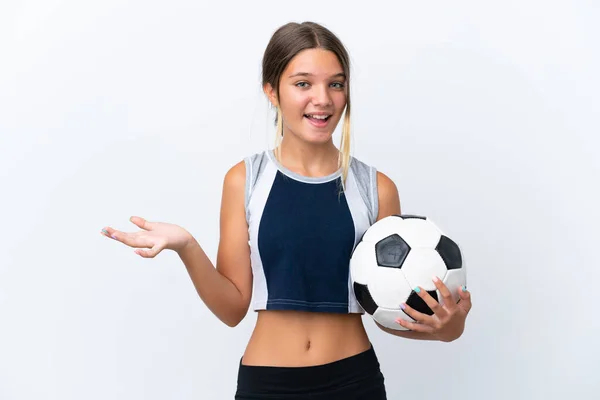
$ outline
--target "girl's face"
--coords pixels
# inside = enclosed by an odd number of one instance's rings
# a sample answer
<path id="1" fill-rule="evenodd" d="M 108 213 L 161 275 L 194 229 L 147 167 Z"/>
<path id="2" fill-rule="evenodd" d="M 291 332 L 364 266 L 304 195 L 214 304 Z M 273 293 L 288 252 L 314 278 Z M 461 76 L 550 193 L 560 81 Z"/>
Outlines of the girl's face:
<path id="1" fill-rule="evenodd" d="M 272 103 L 279 106 L 282 110 L 284 135 L 293 135 L 305 142 L 314 143 L 324 143 L 330 140 L 343 112 L 347 99 L 346 81 L 341 64 L 333 52 L 321 49 L 308 49 L 301 52 L 294 57 L 283 72 L 280 81 L 279 102 L 276 97 L 276 92 L 269 86 L 265 89 Z"/>

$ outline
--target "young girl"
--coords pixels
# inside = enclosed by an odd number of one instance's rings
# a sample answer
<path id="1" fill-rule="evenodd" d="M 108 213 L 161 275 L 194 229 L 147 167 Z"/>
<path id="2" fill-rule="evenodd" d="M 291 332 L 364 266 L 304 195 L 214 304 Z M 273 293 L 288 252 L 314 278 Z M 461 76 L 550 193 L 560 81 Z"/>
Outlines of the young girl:
<path id="1" fill-rule="evenodd" d="M 349 279 L 349 260 L 353 249 L 366 229 L 379 219 L 401 212 L 397 187 L 386 175 L 350 155 L 350 74 L 348 53 L 336 36 L 322 25 L 307 22 L 285 24 L 273 34 L 263 57 L 263 90 L 277 113 L 277 141 L 274 149 L 251 155 L 233 166 L 225 175 L 220 216 L 220 239 L 215 267 L 190 233 L 180 226 L 133 217 L 131 221 L 143 230 L 128 234 L 106 226 L 103 234 L 136 249 L 141 257 L 154 257 L 165 249 L 176 251 L 186 268 L 200 297 L 211 311 L 228 326 L 234 327 L 244 318 L 250 306 L 258 313 L 256 325 L 239 365 L 236 399 L 386 399 L 386 392 L 377 357 L 362 323 L 363 311 L 355 299 Z M 419 294 L 435 313 L 431 316 L 419 313 L 407 306 L 405 310 L 417 323 L 398 321 L 407 331 L 397 331 L 378 326 L 386 332 L 406 338 L 451 341 L 461 336 L 471 303 L 468 291 L 461 292 L 459 304 L 452 304 L 451 295 L 443 283 L 433 279 L 446 300 L 443 308 L 422 289 Z M 344 114 L 340 150 L 334 145 L 331 135 Z"/>

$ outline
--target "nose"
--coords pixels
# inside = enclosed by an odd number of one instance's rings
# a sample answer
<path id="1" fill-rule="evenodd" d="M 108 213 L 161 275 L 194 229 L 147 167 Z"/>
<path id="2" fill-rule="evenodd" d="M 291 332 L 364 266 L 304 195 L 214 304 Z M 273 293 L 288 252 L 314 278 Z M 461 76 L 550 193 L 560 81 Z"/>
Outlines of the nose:
<path id="1" fill-rule="evenodd" d="M 330 97 L 329 89 L 327 85 L 319 85 L 315 87 L 312 101 L 314 105 L 322 107 L 329 106 L 332 104 L 331 95 Z"/>

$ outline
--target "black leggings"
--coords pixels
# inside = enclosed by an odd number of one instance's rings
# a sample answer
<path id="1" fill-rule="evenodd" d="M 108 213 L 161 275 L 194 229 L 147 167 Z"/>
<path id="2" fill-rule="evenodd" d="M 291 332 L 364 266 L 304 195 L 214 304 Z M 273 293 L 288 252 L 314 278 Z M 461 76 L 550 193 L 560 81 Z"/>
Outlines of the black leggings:
<path id="1" fill-rule="evenodd" d="M 383 377 L 378 360 L 373 347 L 356 355 L 326 364 L 314 366 L 300 367 L 248 366 L 240 362 L 235 400 L 258 400 L 269 399 L 295 400 L 300 399 L 323 400 L 387 400 Z"/>

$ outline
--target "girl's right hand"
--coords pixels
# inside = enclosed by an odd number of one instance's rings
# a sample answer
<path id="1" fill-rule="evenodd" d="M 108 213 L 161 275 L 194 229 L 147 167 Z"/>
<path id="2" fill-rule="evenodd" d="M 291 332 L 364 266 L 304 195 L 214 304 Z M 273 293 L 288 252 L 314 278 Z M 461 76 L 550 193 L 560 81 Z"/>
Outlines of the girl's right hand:
<path id="1" fill-rule="evenodd" d="M 106 236 L 122 243 L 136 249 L 135 253 L 146 258 L 153 258 L 159 254 L 162 250 L 167 249 L 175 251 L 179 253 L 188 245 L 193 242 L 194 239 L 190 233 L 180 226 L 168 223 L 158 222 L 150 222 L 140 217 L 133 216 L 129 220 L 143 230 L 141 231 L 129 233 L 116 230 L 110 227 L 103 228 L 101 233 Z"/>

